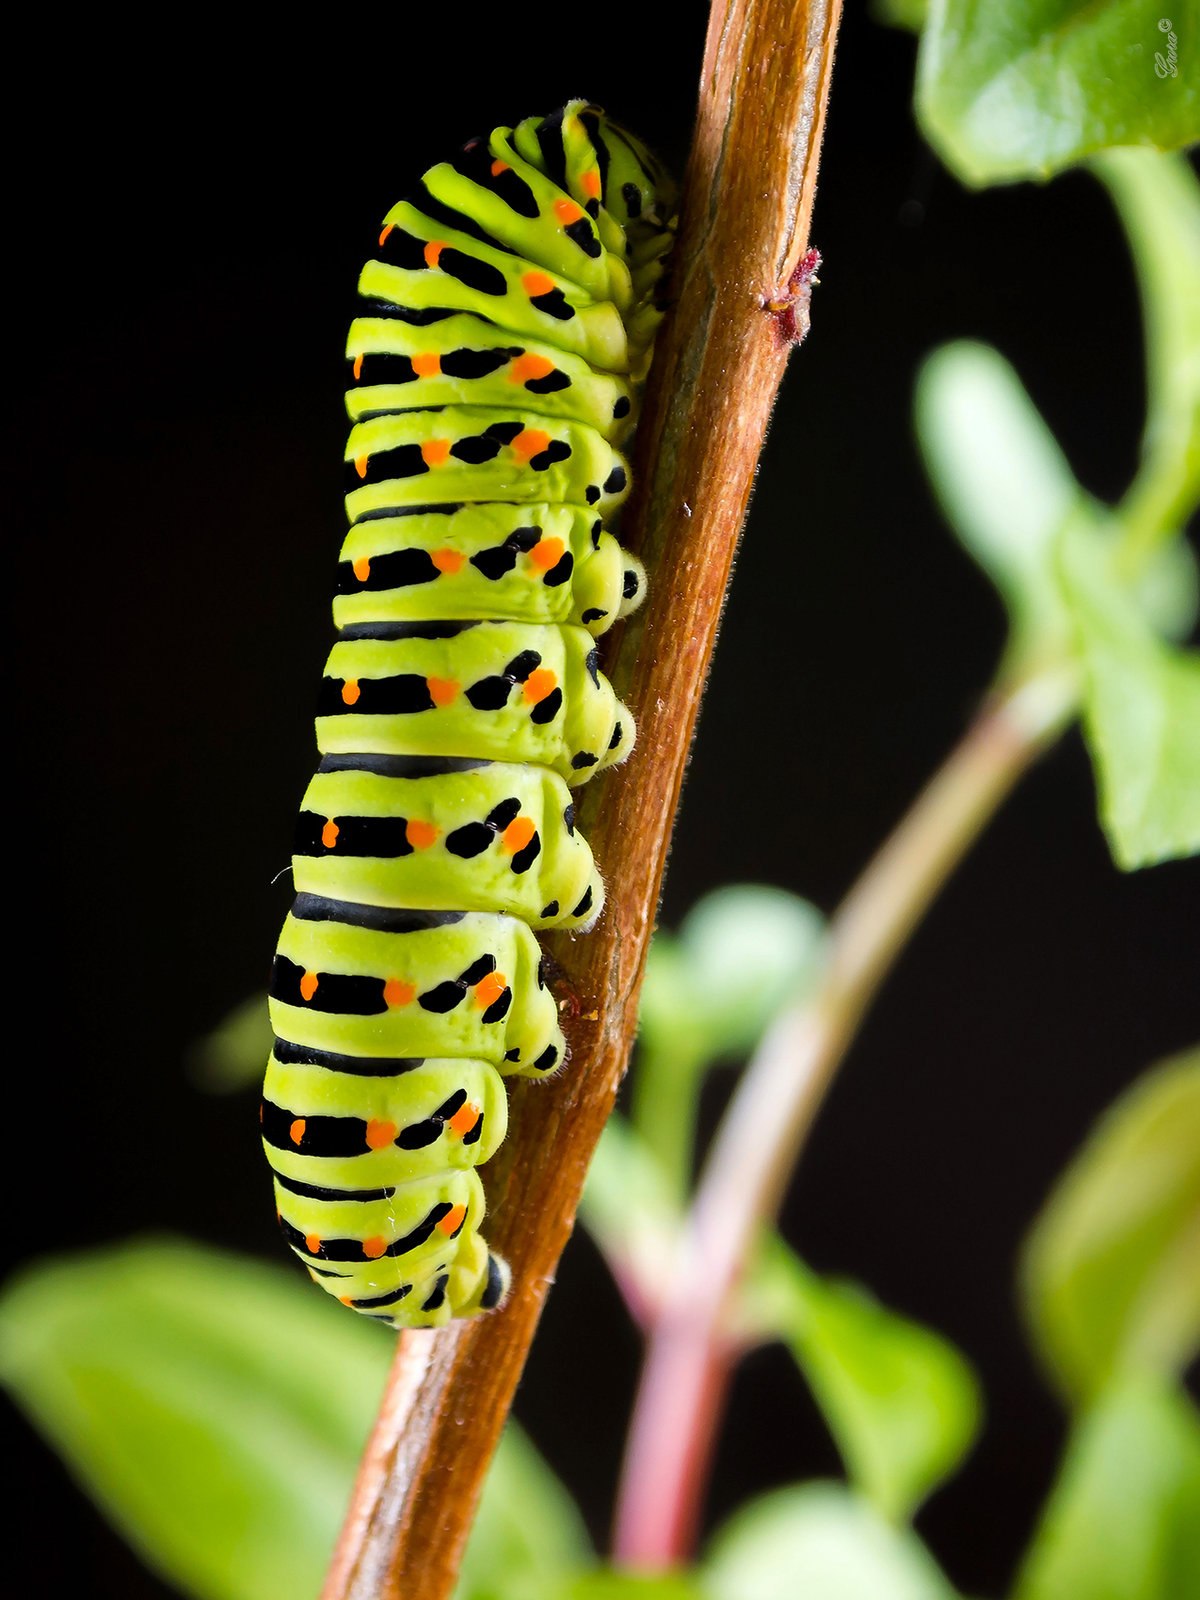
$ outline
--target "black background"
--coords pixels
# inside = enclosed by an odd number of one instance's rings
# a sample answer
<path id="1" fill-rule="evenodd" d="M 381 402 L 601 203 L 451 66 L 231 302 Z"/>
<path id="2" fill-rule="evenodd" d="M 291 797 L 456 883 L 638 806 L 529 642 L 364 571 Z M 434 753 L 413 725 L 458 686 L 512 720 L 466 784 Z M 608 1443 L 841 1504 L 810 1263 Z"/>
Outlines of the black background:
<path id="1" fill-rule="evenodd" d="M 12 1138 L 86 1204 L 9 1201 L 10 1252 L 17 1259 L 162 1226 L 279 1260 L 251 1099 L 205 1098 L 182 1070 L 186 1047 L 263 982 L 283 911 L 293 814 L 313 762 L 311 718 L 341 527 L 342 345 L 357 273 L 383 213 L 420 170 L 472 135 L 582 94 L 596 97 L 680 169 L 688 140 L 705 16 L 623 4 L 570 12 L 360 10 L 272 29 L 209 11 L 168 47 L 146 34 L 72 35 L 47 94 L 74 134 L 51 155 L 33 113 L 21 158 L 34 179 L 23 244 L 31 279 L 13 330 L 30 348 L 14 369 L 18 602 L 9 855 L 29 969 L 9 1020 L 35 1017 L 30 1043 L 11 1037 L 10 1080 L 34 1092 Z M 676 834 L 662 915 L 673 923 L 705 889 L 740 879 L 782 883 L 830 909 L 970 717 L 1003 638 L 998 603 L 940 523 L 911 444 L 911 388 L 922 354 L 952 336 L 985 337 L 1014 360 L 1090 491 L 1113 499 L 1134 470 L 1143 388 L 1132 271 L 1103 193 L 1086 175 L 972 195 L 948 178 L 922 144 L 909 112 L 914 45 L 854 10 L 845 20 L 813 235 L 825 258 L 810 340 L 793 365 L 768 441 Z M 787 1234 L 815 1266 L 853 1276 L 958 1341 L 979 1369 L 988 1395 L 988 1427 L 966 1468 L 922 1513 L 921 1529 L 965 1592 L 996 1592 L 1007 1579 L 1051 1476 L 1063 1426 L 1022 1342 L 1012 1286 L 1015 1249 L 1042 1196 L 1100 1107 L 1144 1067 L 1197 1033 L 1195 864 L 1118 876 L 1098 832 L 1083 746 L 1073 733 L 1024 784 L 950 885 L 899 964 L 838 1080 L 786 1205 Z M 592 1246 L 580 1235 L 566 1254 L 517 1408 L 603 1541 L 638 1349 Z M 756 1490 L 837 1469 L 831 1444 L 783 1353 L 762 1351 L 738 1375 L 709 1500 L 710 1526 Z M 24 1429 L 18 1444 L 40 1595 L 87 1591 L 96 1599 L 165 1596 Z"/>

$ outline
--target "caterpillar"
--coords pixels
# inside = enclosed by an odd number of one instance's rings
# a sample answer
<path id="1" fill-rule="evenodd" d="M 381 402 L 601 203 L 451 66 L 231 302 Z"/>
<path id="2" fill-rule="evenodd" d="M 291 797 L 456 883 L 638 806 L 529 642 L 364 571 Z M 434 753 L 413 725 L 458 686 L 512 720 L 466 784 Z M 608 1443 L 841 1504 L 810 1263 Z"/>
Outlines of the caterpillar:
<path id="1" fill-rule="evenodd" d="M 551 115 L 500 128 L 424 174 L 414 196 L 391 209 L 358 284 L 365 304 L 350 327 L 346 504 L 349 528 L 338 562 L 334 641 L 321 684 L 315 725 L 321 762 L 302 800 L 293 861 L 295 899 L 280 936 L 269 988 L 273 1041 L 260 1112 L 282 1233 L 319 1286 L 359 1313 L 397 1328 L 434 1326 L 496 1308 L 509 1291 L 510 1271 L 479 1234 L 486 1203 L 478 1171 L 506 1136 L 506 1076 L 545 1078 L 567 1055 L 536 931 L 590 928 L 601 911 L 604 886 L 576 822 L 571 790 L 629 754 L 635 728 L 598 666 L 595 638 L 640 603 L 646 575 L 606 527 L 630 490 L 626 447 L 659 321 L 674 224 L 672 188 L 656 158 L 595 106 L 575 100 Z"/>

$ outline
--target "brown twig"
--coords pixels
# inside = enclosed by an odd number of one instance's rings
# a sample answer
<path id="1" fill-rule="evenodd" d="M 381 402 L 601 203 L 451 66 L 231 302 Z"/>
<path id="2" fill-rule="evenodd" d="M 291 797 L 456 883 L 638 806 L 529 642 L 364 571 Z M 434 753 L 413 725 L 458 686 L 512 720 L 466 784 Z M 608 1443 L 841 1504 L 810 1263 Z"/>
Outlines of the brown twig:
<path id="1" fill-rule="evenodd" d="M 730 1334 L 735 1291 L 763 1228 L 776 1214 L 801 1149 L 837 1069 L 894 960 L 945 882 L 1020 777 L 1058 732 L 1075 707 L 1075 689 L 1069 672 L 1034 679 L 986 706 L 864 871 L 831 921 L 828 965 L 816 995 L 784 1012 L 763 1039 L 720 1124 L 651 1329 L 627 1446 L 614 1535 L 614 1556 L 623 1565 L 643 1570 L 672 1569 L 690 1556 L 718 1423 L 738 1346 Z"/>
<path id="2" fill-rule="evenodd" d="M 486 1170 L 490 1239 L 513 1266 L 514 1292 L 501 1313 L 441 1332 L 404 1334 L 323 1595 L 326 1600 L 441 1600 L 450 1594 L 485 1475 L 574 1216 L 591 1154 L 609 1113 L 631 1049 L 643 963 L 654 919 L 670 832 L 731 566 L 769 416 L 791 345 L 783 304 L 803 319 L 804 257 L 840 0 L 714 0 L 700 90 L 698 122 L 685 190 L 672 315 L 660 341 L 638 441 L 640 494 L 623 520 L 623 535 L 645 555 L 652 574 L 651 600 L 623 643 L 616 676 L 639 726 L 639 746 L 625 769 L 605 779 L 582 817 L 609 885 L 608 909 L 595 933 L 554 947 L 578 1006 L 567 1022 L 572 1061 L 552 1083 L 515 1087 L 507 1142 Z"/>

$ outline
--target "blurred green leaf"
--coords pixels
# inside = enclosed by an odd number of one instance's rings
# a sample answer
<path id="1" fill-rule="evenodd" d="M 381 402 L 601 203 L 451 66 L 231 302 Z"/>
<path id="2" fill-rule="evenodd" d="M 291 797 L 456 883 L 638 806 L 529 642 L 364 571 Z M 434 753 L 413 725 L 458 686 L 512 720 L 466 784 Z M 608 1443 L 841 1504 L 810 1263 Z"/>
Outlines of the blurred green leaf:
<path id="1" fill-rule="evenodd" d="M 1088 1397 L 1123 1367 L 1171 1372 L 1182 1368 L 1200 1345 L 1200 1050 L 1168 1061 L 1137 1081 L 1104 1116 L 1051 1194 L 1028 1239 L 1023 1264 L 1023 1290 L 1039 1348 L 1056 1381 L 1075 1399 Z"/>
<path id="2" fill-rule="evenodd" d="M 807 1380 L 855 1484 L 884 1517 L 899 1521 L 909 1517 L 923 1499 L 958 1467 L 977 1435 L 980 1419 L 980 1391 L 970 1367 L 950 1343 L 927 1328 L 883 1306 L 859 1285 L 817 1276 L 777 1237 L 770 1242 L 748 1288 L 757 1321 L 786 1341 Z"/>
<path id="3" fill-rule="evenodd" d="M 748 1053 L 787 1001 L 801 999 L 814 985 L 824 960 L 824 921 L 815 907 L 782 889 L 742 884 L 721 889 L 704 897 L 685 918 L 677 936 L 660 930 L 652 942 L 641 1000 L 638 1060 L 632 1087 L 631 1121 L 659 1168 L 673 1204 L 682 1206 L 691 1178 L 697 1096 L 704 1071 L 719 1059 Z"/>
<path id="4" fill-rule="evenodd" d="M 916 390 L 916 426 L 929 474 L 951 527 L 1000 592 L 1009 615 L 1010 632 L 1005 669 L 1014 676 L 1070 653 L 1071 634 L 1055 565 L 1057 539 L 1070 518 L 1084 514 L 1089 503 L 1051 433 L 1011 366 L 990 346 L 964 340 L 942 347 L 926 360 Z"/>
<path id="5" fill-rule="evenodd" d="M 660 1166 L 643 1139 L 618 1112 L 609 1118 L 593 1158 L 579 1208 L 579 1218 L 599 1247 L 627 1299 L 635 1301 L 644 1296 L 649 1287 L 661 1285 L 668 1274 L 681 1216 Z"/>
<path id="6" fill-rule="evenodd" d="M 198 1600 L 301 1600 L 318 1593 L 360 1455 L 381 1395 L 395 1339 L 337 1307 L 298 1275 L 179 1240 L 148 1240 L 51 1261 L 26 1271 L 0 1299 L 0 1377 L 97 1503 L 152 1568 Z M 578 1515 L 568 1496 L 519 1431 L 510 1424 L 489 1476 L 464 1567 L 460 1600 L 559 1600 L 567 1574 L 593 1559 Z"/>
<path id="7" fill-rule="evenodd" d="M 267 995 L 261 991 L 241 1003 L 230 1012 L 214 1031 L 193 1045 L 188 1052 L 188 1068 L 201 1087 L 214 1092 L 236 1091 L 260 1083 L 272 1047 L 273 1035 L 270 1026 Z"/>
<path id="8" fill-rule="evenodd" d="M 561 1600 L 571 1575 L 594 1560 L 587 1533 L 573 1500 L 523 1433 L 510 1422 L 490 1472 L 462 1566 L 455 1600 Z"/>
<path id="9" fill-rule="evenodd" d="M 886 1523 L 866 1502 L 838 1484 L 814 1483 L 782 1489 L 757 1500 L 735 1514 L 714 1539 L 709 1559 L 702 1569 L 705 1593 L 713 1600 L 953 1600 L 954 1592 L 917 1536 Z"/>
<path id="10" fill-rule="evenodd" d="M 1084 728 L 1097 777 L 1100 819 L 1117 864 L 1126 870 L 1197 852 L 1200 842 L 1200 656 L 1159 641 L 1119 581 L 1111 555 L 1074 529 L 1063 539 L 1061 568 L 1065 595 L 1075 627 L 1084 669 Z"/>
<path id="11" fill-rule="evenodd" d="M 641 1035 L 649 1048 L 687 1054 L 706 1062 L 750 1050 L 784 1004 L 810 988 L 820 971 L 824 948 L 824 918 L 811 904 L 779 888 L 734 884 L 705 895 L 685 917 L 677 935 L 658 931 L 651 947 L 640 1010 Z"/>
<path id="12" fill-rule="evenodd" d="M 1064 1463 L 1017 1584 L 1014 1600 L 1182 1600 L 1200 1593 L 1200 1420 L 1186 1397 L 1161 1381 L 1143 1375 L 1126 1378 L 1101 1394 L 1094 1408 L 1080 1419 L 1071 1438 Z"/>
<path id="13" fill-rule="evenodd" d="M 1126 229 L 1141 285 L 1146 342 L 1148 406 L 1140 475 L 1121 510 L 1126 545 L 1136 557 L 1186 521 L 1200 497 L 1200 276 L 1200 181 L 1184 158 L 1123 149 L 1100 156 L 1093 164 L 1108 188 Z M 1199 13 L 1191 29 L 1200 35 Z"/>
<path id="14" fill-rule="evenodd" d="M 919 33 L 925 22 L 928 10 L 928 0 L 873 0 L 869 10 L 872 19 L 882 25 Z"/>
<path id="15" fill-rule="evenodd" d="M 684 1573 L 640 1574 L 607 1570 L 600 1570 L 574 1578 L 566 1587 L 547 1596 L 547 1600 L 707 1600 L 698 1579 Z"/>
<path id="16" fill-rule="evenodd" d="M 1155 634 L 1170 640 L 1186 639 L 1196 618 L 1199 595 L 1197 561 L 1189 544 L 1181 539 L 1162 545 L 1153 552 L 1146 564 L 1133 580 L 1129 592 L 1131 600 L 1143 620 Z M 1110 541 L 1109 547 L 1114 561 L 1120 561 L 1121 548 Z M 1122 525 L 1114 522 L 1110 527 L 1110 534 L 1116 539 L 1120 538 Z"/>
<path id="17" fill-rule="evenodd" d="M 1200 31 L 1191 8 L 1178 14 L 1173 40 L 1160 26 L 1162 0 L 990 0 L 931 0 L 918 61 L 917 106 L 925 134 L 948 167 L 966 182 L 977 185 L 1048 176 L 1113 146 L 1147 145 L 1163 150 L 1180 149 L 1200 137 Z M 1156 57 L 1173 70 L 1173 75 L 1157 76 Z"/>
<path id="18" fill-rule="evenodd" d="M 218 1252 L 172 1241 L 151 1241 L 60 1259 L 36 1267 L 14 1282 L 0 1303 L 0 1377 L 100 1506 L 151 1567 L 200 1600 L 269 1600 L 316 1595 L 354 1473 L 382 1388 L 393 1341 L 343 1311 L 296 1277 Z"/>

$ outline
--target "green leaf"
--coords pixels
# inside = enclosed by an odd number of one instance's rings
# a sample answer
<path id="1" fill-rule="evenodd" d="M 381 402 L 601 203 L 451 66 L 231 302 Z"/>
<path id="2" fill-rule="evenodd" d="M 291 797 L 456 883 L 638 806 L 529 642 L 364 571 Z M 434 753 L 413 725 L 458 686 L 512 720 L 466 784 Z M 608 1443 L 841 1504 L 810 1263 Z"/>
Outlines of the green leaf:
<path id="1" fill-rule="evenodd" d="M 669 1274 L 681 1216 L 660 1165 L 644 1140 L 619 1113 L 611 1115 L 593 1157 L 579 1209 L 580 1219 L 598 1246 L 628 1301 L 638 1306 L 648 1291 L 662 1284 Z"/>
<path id="2" fill-rule="evenodd" d="M 880 24 L 915 33 L 919 33 L 924 25 L 928 10 L 928 0 L 872 0 L 869 10 L 872 19 Z"/>
<path id="3" fill-rule="evenodd" d="M 29 1270 L 0 1298 L 0 1379 L 146 1563 L 195 1600 L 303 1600 L 317 1595 L 395 1347 L 394 1339 L 334 1305 L 298 1275 L 188 1243 L 154 1239 L 52 1261 Z M 566 1575 L 594 1559 L 575 1506 L 526 1439 L 510 1423 L 487 1481 L 466 1559 L 459 1600 L 559 1600 Z"/>
<path id="4" fill-rule="evenodd" d="M 1123 1368 L 1171 1373 L 1183 1368 L 1200 1345 L 1200 1050 L 1163 1063 L 1137 1081 L 1103 1117 L 1050 1196 L 1028 1239 L 1021 1274 L 1027 1309 L 1043 1360 L 1066 1393 L 1076 1399 L 1089 1397 Z"/>
<path id="5" fill-rule="evenodd" d="M 1163 31 L 1160 0 L 931 0 L 918 61 L 917 105 L 924 132 L 947 166 L 966 182 L 976 185 L 1048 176 L 1110 147 L 1139 145 L 1177 150 L 1200 138 L 1200 26 L 1192 6 L 1176 13 L 1177 27 Z M 1167 76 L 1157 76 L 1156 57 L 1161 57 Z"/>
<path id="6" fill-rule="evenodd" d="M 961 1355 L 943 1337 L 880 1304 L 859 1285 L 820 1277 L 805 1266 L 780 1239 L 770 1243 L 748 1288 L 760 1320 L 786 1341 L 809 1384 L 855 1484 L 884 1517 L 898 1521 L 910 1516 L 918 1504 L 958 1467 L 978 1433 L 981 1397 L 973 1374 Z"/>
<path id="7" fill-rule="evenodd" d="M 750 1050 L 786 1001 L 800 997 L 817 980 L 824 952 L 824 919 L 812 905 L 782 889 L 754 885 L 736 885 L 719 889 L 703 897 L 684 919 L 676 936 L 659 931 L 652 944 L 641 1002 L 640 1023 L 643 1040 L 652 1050 L 697 1056 L 704 1062 Z"/>
<path id="8" fill-rule="evenodd" d="M 702 1575 L 709 1600 L 953 1600 L 953 1591 L 918 1538 L 885 1522 L 868 1504 L 837 1484 L 813 1483 L 779 1490 L 755 1501 L 737 1513 L 717 1535 Z"/>
<path id="9" fill-rule="evenodd" d="M 1158 1380 L 1141 1376 L 1128 1378 L 1101 1394 L 1092 1410 L 1080 1419 L 1015 1591 L 1015 1600 L 1181 1600 L 1200 1593 L 1200 1420 L 1185 1396 Z"/>
<path id="10" fill-rule="evenodd" d="M 928 358 L 917 381 L 916 424 L 928 471 L 947 518 L 963 545 L 996 585 L 1008 611 L 1010 632 L 1005 671 L 1015 677 L 1069 654 L 1071 637 L 1055 564 L 1057 541 L 1067 521 L 1083 512 L 1089 503 L 1052 435 L 1011 366 L 990 346 L 964 340 L 941 348 Z"/>
<path id="11" fill-rule="evenodd" d="M 1074 529 L 1062 541 L 1062 578 L 1084 665 L 1084 727 L 1097 777 L 1100 819 L 1117 864 L 1127 870 L 1195 853 L 1200 845 L 1200 655 L 1167 645 L 1157 638 L 1116 576 L 1111 555 Z"/>
<path id="12" fill-rule="evenodd" d="M 721 1058 L 747 1054 L 787 1001 L 801 999 L 814 986 L 825 956 L 823 917 L 811 905 L 781 889 L 744 885 L 720 889 L 702 899 L 684 920 L 677 937 L 660 931 L 652 943 L 641 1000 L 639 1054 L 633 1079 L 632 1122 L 660 1169 L 675 1204 L 681 1206 L 691 1178 L 697 1096 L 704 1071 Z"/>
<path id="13" fill-rule="evenodd" d="M 573 1500 L 524 1434 L 511 1422 L 506 1430 L 486 1484 L 461 1571 L 455 1600 L 561 1600 L 570 1575 L 595 1560 L 586 1531 Z"/>
<path id="14" fill-rule="evenodd" d="M 698 1578 L 682 1573 L 642 1574 L 610 1570 L 600 1570 L 573 1579 L 565 1588 L 556 1591 L 546 1600 L 707 1600 Z"/>
<path id="15" fill-rule="evenodd" d="M 250 997 L 232 1010 L 214 1031 L 190 1047 L 188 1064 L 193 1076 L 202 1087 L 212 1092 L 228 1092 L 242 1089 L 260 1081 L 271 1050 L 273 1037 L 269 1019 L 267 995 L 260 992 Z"/>
<path id="16" fill-rule="evenodd" d="M 1200 259 L 1200 183 L 1185 159 L 1126 149 L 1107 153 L 1093 164 L 1111 193 L 1126 230 L 1140 280 L 1146 335 L 1148 411 L 1139 476 L 1121 511 L 1125 546 L 1137 558 L 1184 523 L 1195 508 L 1200 491 Z M 1199 15 L 1193 26 L 1200 33 Z"/>
<path id="17" fill-rule="evenodd" d="M 218 1252 L 176 1242 L 150 1241 L 64 1258 L 36 1267 L 14 1282 L 0 1303 L 0 1377 L 100 1506 L 150 1566 L 198 1600 L 299 1600 L 316 1595 L 385 1376 L 393 1341 L 335 1306 L 299 1278 Z"/>

